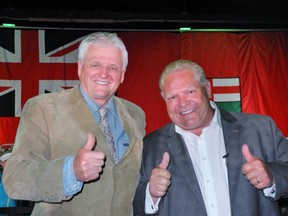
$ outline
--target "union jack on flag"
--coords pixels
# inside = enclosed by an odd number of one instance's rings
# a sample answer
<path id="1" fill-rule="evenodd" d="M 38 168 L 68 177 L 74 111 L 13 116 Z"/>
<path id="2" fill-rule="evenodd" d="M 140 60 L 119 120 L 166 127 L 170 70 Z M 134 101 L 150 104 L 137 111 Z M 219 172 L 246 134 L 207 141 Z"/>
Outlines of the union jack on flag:
<path id="1" fill-rule="evenodd" d="M 21 109 L 26 101 L 31 97 L 40 94 L 63 89 L 71 87 L 76 84 L 78 79 L 77 72 L 77 61 L 78 47 L 80 42 L 87 33 L 79 31 L 75 32 L 65 31 L 43 30 L 36 31 L 22 30 L 0 29 L 0 69 L 1 73 L 0 80 L 0 99 L 1 103 L 6 105 L 0 107 L 0 116 L 3 117 L 11 116 L 18 117 L 21 115 Z M 50 89 L 45 90 L 46 87 Z"/>
<path id="2" fill-rule="evenodd" d="M 2 106 L 0 106 L 0 127 L 6 130 L 0 129 L 0 144 L 4 142 L 1 139 L 4 135 L 7 139 L 7 134 L 11 134 L 10 137 L 14 139 L 15 131 L 17 127 L 23 106 L 28 99 L 39 94 L 52 92 L 73 87 L 78 83 L 77 66 L 78 47 L 80 42 L 87 35 L 91 33 L 87 31 L 70 31 L 48 30 L 28 30 L 0 29 L 0 102 Z M 14 142 L 14 140 L 8 140 L 8 142 Z"/>

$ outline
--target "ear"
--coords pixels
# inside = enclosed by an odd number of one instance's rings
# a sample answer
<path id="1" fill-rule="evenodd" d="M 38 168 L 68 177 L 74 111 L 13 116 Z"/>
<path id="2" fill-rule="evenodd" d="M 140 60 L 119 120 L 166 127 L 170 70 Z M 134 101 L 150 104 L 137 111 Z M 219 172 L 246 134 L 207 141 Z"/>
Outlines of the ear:
<path id="1" fill-rule="evenodd" d="M 79 60 L 78 63 L 78 77 L 80 77 L 82 70 L 82 62 L 81 64 Z"/>
<path id="2" fill-rule="evenodd" d="M 121 75 L 121 79 L 120 83 L 123 83 L 125 75 L 125 71 L 123 71 Z"/>
<path id="3" fill-rule="evenodd" d="M 209 79 L 208 81 L 205 88 L 207 94 L 210 100 L 211 96 L 212 98 L 211 85 Z"/>

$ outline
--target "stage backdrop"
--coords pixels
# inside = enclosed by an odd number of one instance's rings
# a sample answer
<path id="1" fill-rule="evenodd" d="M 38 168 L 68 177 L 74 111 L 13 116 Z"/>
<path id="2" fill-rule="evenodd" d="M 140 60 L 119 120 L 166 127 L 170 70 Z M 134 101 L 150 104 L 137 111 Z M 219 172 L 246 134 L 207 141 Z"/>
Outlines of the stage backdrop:
<path id="1" fill-rule="evenodd" d="M 288 136 L 288 126 L 287 122 L 288 112 L 288 32 L 206 33 L 137 32 L 117 32 L 126 45 L 129 55 L 129 61 L 124 83 L 120 86 L 117 95 L 134 102 L 143 108 L 146 113 L 147 121 L 147 134 L 169 122 L 164 103 L 159 93 L 158 82 L 160 73 L 168 63 L 177 59 L 190 59 L 200 64 L 204 69 L 213 87 L 213 100 L 223 108 L 240 112 L 257 113 L 271 116 L 285 135 Z M 0 144 L 13 143 L 23 106 L 27 99 L 36 95 L 60 90 L 72 87 L 78 83 L 77 68 L 77 49 L 83 37 L 92 32 L 86 31 L 62 30 L 26 30 L 0 29 Z"/>

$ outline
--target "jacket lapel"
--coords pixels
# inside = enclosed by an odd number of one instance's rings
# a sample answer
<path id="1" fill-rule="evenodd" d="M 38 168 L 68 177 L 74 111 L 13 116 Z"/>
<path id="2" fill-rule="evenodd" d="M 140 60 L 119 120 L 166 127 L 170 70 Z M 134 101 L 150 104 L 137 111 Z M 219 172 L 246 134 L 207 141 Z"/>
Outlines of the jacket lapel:
<path id="1" fill-rule="evenodd" d="M 227 162 L 228 177 L 230 196 L 231 207 L 233 210 L 233 206 L 236 194 L 238 182 L 239 182 L 239 178 L 241 175 L 242 153 L 241 146 L 242 148 L 242 128 L 240 125 L 236 124 L 237 120 L 229 113 L 221 111 L 222 123 L 226 152 L 228 153 Z"/>
<path id="2" fill-rule="evenodd" d="M 201 192 L 200 188 L 191 160 L 188 151 L 184 142 L 179 134 L 175 132 L 175 125 L 171 124 L 169 131 L 170 136 L 168 142 L 168 146 L 172 155 L 171 160 L 175 160 L 174 161 L 189 188 L 192 192 L 193 193 L 195 198 L 200 204 L 203 209 L 205 209 L 205 205 L 201 195 L 200 197 Z M 174 147 L 177 146 L 177 148 Z"/>
<path id="3" fill-rule="evenodd" d="M 135 139 L 138 138 L 134 135 L 137 134 L 137 130 L 138 126 L 137 126 L 135 121 L 131 116 L 125 107 L 122 103 L 119 98 L 115 97 L 114 96 L 114 101 L 119 117 L 126 132 L 129 138 L 129 146 L 127 150 L 125 152 L 121 160 L 122 160 L 129 154 L 132 149 L 134 144 L 135 144 Z M 142 140 L 142 137 L 139 138 Z"/>

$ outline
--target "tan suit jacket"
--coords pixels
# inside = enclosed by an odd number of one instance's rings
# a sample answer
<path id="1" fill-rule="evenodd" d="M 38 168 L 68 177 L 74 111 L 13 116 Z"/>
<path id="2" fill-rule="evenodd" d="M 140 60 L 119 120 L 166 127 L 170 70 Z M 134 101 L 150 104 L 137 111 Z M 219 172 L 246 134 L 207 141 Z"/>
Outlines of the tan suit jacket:
<path id="1" fill-rule="evenodd" d="M 24 107 L 18 129 L 12 155 L 9 160 L 5 169 L 3 181 L 7 192 L 9 196 L 16 199 L 31 200 L 36 202 L 32 215 L 51 216 L 59 215 L 64 216 L 72 215 L 83 216 L 127 216 L 132 215 L 132 202 L 139 177 L 142 149 L 142 139 L 145 133 L 145 115 L 142 109 L 128 101 L 114 96 L 114 101 L 121 120 L 130 140 L 130 144 L 119 163 L 115 165 L 107 147 L 103 133 L 81 95 L 79 85 L 69 90 L 65 90 L 59 93 L 51 93 L 37 96 L 28 100 Z M 101 177 L 95 181 L 84 184 L 82 191 L 71 197 L 64 196 L 63 179 L 63 162 L 66 156 L 75 155 L 79 149 L 86 144 L 89 131 L 96 136 L 97 142 L 96 151 L 103 151 L 107 157 Z"/>

